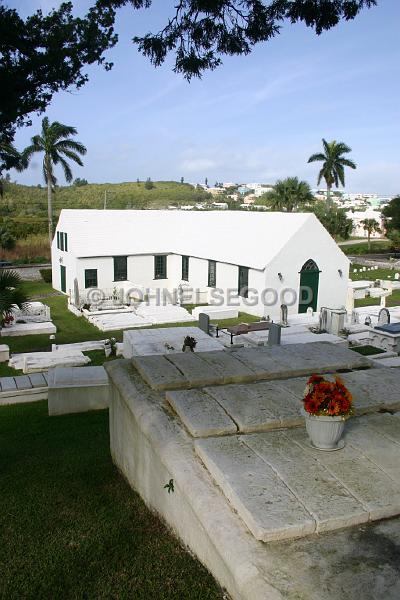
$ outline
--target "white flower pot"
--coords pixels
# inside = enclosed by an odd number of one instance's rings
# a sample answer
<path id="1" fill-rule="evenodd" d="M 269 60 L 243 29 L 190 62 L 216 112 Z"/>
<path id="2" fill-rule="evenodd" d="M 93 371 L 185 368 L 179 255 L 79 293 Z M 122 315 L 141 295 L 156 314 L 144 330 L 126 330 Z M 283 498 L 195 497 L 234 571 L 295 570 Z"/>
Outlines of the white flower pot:
<path id="1" fill-rule="evenodd" d="M 343 447 L 344 443 L 341 439 L 345 424 L 345 419 L 341 416 L 320 416 L 312 415 L 305 411 L 303 411 L 305 416 L 306 430 L 314 447 L 321 450 L 330 451 L 337 450 Z"/>

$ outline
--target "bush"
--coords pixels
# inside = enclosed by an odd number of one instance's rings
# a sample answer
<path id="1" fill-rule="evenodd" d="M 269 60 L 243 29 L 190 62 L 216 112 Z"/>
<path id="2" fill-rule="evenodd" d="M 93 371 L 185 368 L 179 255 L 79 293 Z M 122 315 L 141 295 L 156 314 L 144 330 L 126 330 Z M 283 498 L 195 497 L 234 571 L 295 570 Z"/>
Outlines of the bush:
<path id="1" fill-rule="evenodd" d="M 42 278 L 46 283 L 52 283 L 52 270 L 50 269 L 42 269 L 39 271 Z"/>

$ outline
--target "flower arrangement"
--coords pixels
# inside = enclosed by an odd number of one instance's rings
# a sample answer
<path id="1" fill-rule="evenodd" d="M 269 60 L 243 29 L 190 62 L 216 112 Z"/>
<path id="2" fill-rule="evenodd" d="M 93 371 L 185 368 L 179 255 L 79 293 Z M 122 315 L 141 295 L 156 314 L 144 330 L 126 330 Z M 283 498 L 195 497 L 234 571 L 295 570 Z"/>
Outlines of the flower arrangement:
<path id="1" fill-rule="evenodd" d="M 349 416 L 353 413 L 352 400 L 352 395 L 339 377 L 335 377 L 334 381 L 325 380 L 322 376 L 313 374 L 308 380 L 303 400 L 305 412 L 315 416 L 340 416 L 344 417 Z"/>
<path id="2" fill-rule="evenodd" d="M 183 351 L 185 351 L 185 347 L 188 347 L 193 352 L 197 344 L 197 340 L 194 337 L 190 336 L 186 336 L 184 339 L 182 350 Z"/>
<path id="3" fill-rule="evenodd" d="M 14 316 L 11 314 L 9 313 L 5 315 L 3 319 L 3 325 L 5 326 L 9 326 L 13 323 L 14 319 Z"/>

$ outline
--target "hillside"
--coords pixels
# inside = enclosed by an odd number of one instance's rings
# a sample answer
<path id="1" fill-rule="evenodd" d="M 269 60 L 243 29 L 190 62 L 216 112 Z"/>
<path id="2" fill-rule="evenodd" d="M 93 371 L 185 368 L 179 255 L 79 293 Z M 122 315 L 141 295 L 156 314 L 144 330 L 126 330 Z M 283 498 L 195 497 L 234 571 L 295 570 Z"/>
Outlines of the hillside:
<path id="1" fill-rule="evenodd" d="M 107 208 L 120 209 L 130 208 L 137 209 L 158 209 L 165 208 L 170 205 L 192 204 L 206 200 L 211 196 L 201 189 L 197 189 L 189 184 L 184 183 L 159 181 L 154 183 L 153 189 L 146 189 L 145 182 L 130 182 L 114 184 L 90 184 L 79 186 L 72 185 L 56 188 L 53 201 L 55 219 L 63 208 L 87 208 L 100 209 L 104 207 L 105 192 L 107 196 Z M 46 218 L 47 214 L 47 189 L 43 187 L 26 186 L 10 182 L 6 187 L 4 198 L 0 202 L 0 217 L 6 217 L 19 220 L 27 217 Z"/>

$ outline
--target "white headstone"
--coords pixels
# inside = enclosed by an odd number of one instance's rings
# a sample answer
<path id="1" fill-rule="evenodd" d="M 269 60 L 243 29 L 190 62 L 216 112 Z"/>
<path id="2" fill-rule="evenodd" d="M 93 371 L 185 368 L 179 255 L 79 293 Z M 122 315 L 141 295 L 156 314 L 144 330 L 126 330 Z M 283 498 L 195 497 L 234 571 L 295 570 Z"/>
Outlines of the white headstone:
<path id="1" fill-rule="evenodd" d="M 397 281 L 398 280 L 400 279 L 400 274 L 398 273 L 396 273 L 394 277 Z"/>

